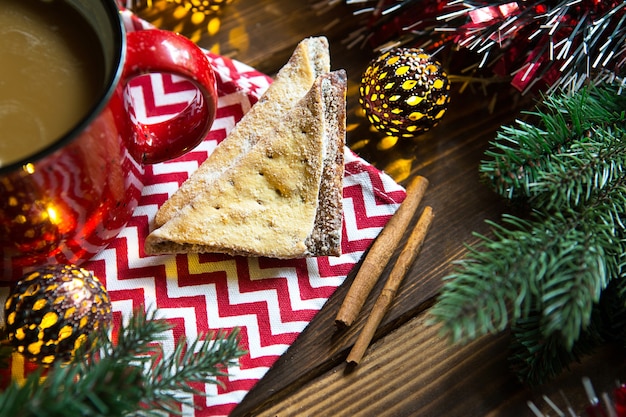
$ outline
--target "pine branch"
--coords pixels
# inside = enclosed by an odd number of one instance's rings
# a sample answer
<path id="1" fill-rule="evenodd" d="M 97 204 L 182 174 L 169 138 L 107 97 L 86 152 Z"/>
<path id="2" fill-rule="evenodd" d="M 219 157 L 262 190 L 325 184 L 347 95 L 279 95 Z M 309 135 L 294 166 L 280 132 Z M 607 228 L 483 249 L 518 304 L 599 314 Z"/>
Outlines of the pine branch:
<path id="1" fill-rule="evenodd" d="M 470 339 L 511 327 L 515 355 L 512 359 L 521 378 L 531 382 L 543 381 L 561 371 L 566 365 L 591 349 L 594 341 L 609 340 L 610 333 L 623 343 L 626 332 L 614 330 L 626 322 L 626 285 L 622 279 L 626 274 L 626 97 L 619 96 L 613 86 L 589 87 L 575 94 L 547 97 L 543 106 L 533 114 L 537 124 L 518 122 L 517 128 L 503 127 L 487 156 L 493 160 L 482 162 L 481 171 L 498 193 L 512 200 L 525 200 L 533 210 L 528 221 L 505 214 L 500 225 L 490 222 L 493 237 L 480 236 L 479 244 L 469 248 L 468 255 L 457 263 L 456 268 L 446 279 L 438 302 L 432 310 L 433 319 L 442 323 L 444 331 L 455 341 Z"/>
<path id="2" fill-rule="evenodd" d="M 226 376 L 225 368 L 235 365 L 233 358 L 239 357 L 243 353 L 239 349 L 237 343 L 238 332 L 233 332 L 228 336 L 220 331 L 212 342 L 204 336 L 188 345 L 184 337 L 179 341 L 173 354 L 160 360 L 155 355 L 148 372 L 144 402 L 148 409 L 160 409 L 175 413 L 178 405 L 183 402 L 179 393 L 184 393 L 196 395 L 204 395 L 203 391 L 194 388 L 192 383 L 211 384 L 219 384 L 218 376 Z M 160 350 L 158 357 L 163 356 Z"/>
<path id="3" fill-rule="evenodd" d="M 152 343 L 162 341 L 165 333 L 173 328 L 168 322 L 158 319 L 156 310 L 150 310 L 148 313 L 141 309 L 137 309 L 128 319 L 128 323 L 120 328 L 117 337 L 117 341 L 115 345 L 108 340 L 102 344 L 100 353 L 94 349 L 94 353 L 122 363 L 127 363 L 132 360 L 147 361 L 153 353 Z M 92 361 L 96 359 L 95 356 Z"/>
<path id="4" fill-rule="evenodd" d="M 563 207 L 577 208 L 596 204 L 595 200 L 616 194 L 615 189 L 623 186 L 623 182 L 626 175 L 626 132 L 623 127 L 611 128 L 600 128 L 592 130 L 588 139 L 573 143 L 567 151 L 554 154 L 547 160 L 543 170 L 534 183 L 529 184 L 530 205 L 540 207 L 546 210 L 554 210 Z M 624 208 L 618 211 L 623 212 Z"/>
<path id="5" fill-rule="evenodd" d="M 511 333 L 512 339 L 510 360 L 512 368 L 517 375 L 519 379 L 531 385 L 537 385 L 557 376 L 574 362 L 580 362 L 583 357 L 592 353 L 598 347 L 608 342 L 626 343 L 626 298 L 624 298 L 625 281 L 621 279 L 611 280 L 608 287 L 603 292 L 599 303 L 594 305 L 589 326 L 582 333 L 579 339 L 570 349 L 566 348 L 558 337 L 544 338 L 541 332 L 541 314 L 533 313 L 511 325 Z"/>
<path id="6" fill-rule="evenodd" d="M 570 155 L 570 163 L 575 167 L 580 166 L 580 162 L 575 160 L 574 156 L 583 152 L 591 153 L 590 148 L 595 145 L 597 151 L 608 145 L 617 153 L 625 146 L 622 142 L 624 131 L 626 96 L 618 95 L 614 87 L 596 87 L 583 89 L 571 95 L 563 93 L 544 98 L 544 105 L 528 115 L 538 121 L 534 124 L 518 121 L 516 127 L 503 127 L 497 134 L 491 148 L 484 154 L 491 159 L 482 161 L 479 170 L 483 176 L 494 188 L 497 193 L 509 199 L 531 198 L 545 188 L 544 178 L 552 171 L 562 166 L 557 158 L 563 159 Z"/>
<path id="7" fill-rule="evenodd" d="M 197 383 L 219 383 L 217 377 L 225 375 L 227 367 L 232 365 L 234 360 L 245 353 L 238 348 L 238 332 L 234 331 L 228 336 L 224 333 L 201 338 L 191 343 L 182 338 L 177 342 L 174 354 L 170 356 L 165 355 L 160 345 L 154 346 L 171 327 L 166 321 L 155 318 L 155 312 L 147 316 L 143 311 L 137 310 L 126 325 L 122 325 L 118 334 L 118 343 L 114 345 L 106 333 L 90 336 L 95 348 L 88 351 L 83 347 L 69 364 L 55 363 L 42 380 L 42 369 L 29 375 L 23 387 L 14 382 L 0 395 L 0 417 L 51 416 L 161 416 L 163 411 L 180 415 L 178 405 L 187 401 L 179 393 L 205 395 L 192 387 Z"/>
<path id="8" fill-rule="evenodd" d="M 586 230 L 584 219 L 567 217 L 560 213 L 545 218 L 536 213 L 533 221 L 527 221 L 505 214 L 501 225 L 490 222 L 494 238 L 481 237 L 481 242 L 469 248 L 470 252 L 466 257 L 456 263 L 457 269 L 447 277 L 437 303 L 430 312 L 434 320 L 443 324 L 443 331 L 456 342 L 503 330 L 512 323 L 529 316 L 533 311 L 542 311 L 542 337 L 558 335 L 565 346 L 571 347 L 589 322 L 593 304 L 598 301 L 602 290 L 611 278 L 606 271 L 616 271 L 618 266 L 605 264 L 613 258 L 604 256 L 606 247 L 612 247 L 613 241 L 607 238 L 611 233 L 597 233 L 602 225 L 592 230 Z"/>
<path id="9" fill-rule="evenodd" d="M 511 351 L 509 358 L 512 370 L 517 374 L 518 378 L 530 385 L 539 385 L 547 379 L 555 377 L 568 368 L 571 363 L 580 361 L 582 357 L 589 354 L 599 345 L 603 342 L 595 330 L 588 329 L 570 349 L 565 348 L 559 337 L 553 336 L 546 338 L 542 336 L 541 327 L 541 316 L 537 314 L 532 314 L 525 318 L 520 320 L 511 326 L 511 334 L 512 338 Z"/>
<path id="10" fill-rule="evenodd" d="M 108 358 L 104 358 L 86 371 L 82 366 L 70 364 L 66 366 L 58 363 L 52 367 L 42 380 L 43 367 L 29 375 L 25 384 L 21 386 L 14 382 L 0 395 L 0 415 L 8 417 L 63 416 L 122 416 L 131 411 L 142 398 L 141 379 L 141 369 L 113 361 Z"/>

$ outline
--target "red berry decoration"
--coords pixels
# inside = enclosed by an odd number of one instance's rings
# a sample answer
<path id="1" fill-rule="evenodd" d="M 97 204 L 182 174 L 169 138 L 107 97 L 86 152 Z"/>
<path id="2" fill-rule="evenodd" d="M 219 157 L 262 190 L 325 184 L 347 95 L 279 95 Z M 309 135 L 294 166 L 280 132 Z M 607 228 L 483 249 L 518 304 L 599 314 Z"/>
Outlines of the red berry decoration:
<path id="1" fill-rule="evenodd" d="M 449 101 L 450 84 L 446 73 L 439 62 L 432 60 L 430 55 L 421 49 L 411 48 L 394 48 L 382 54 L 371 62 L 364 73 L 361 80 L 359 101 L 372 125 L 382 132 L 388 135 L 408 138 L 416 136 L 436 126 L 446 112 Z"/>
<path id="2" fill-rule="evenodd" d="M 89 334 L 110 324 L 112 317 L 110 300 L 105 288 L 95 276 L 85 269 L 70 265 L 55 265 L 41 268 L 25 275 L 12 290 L 5 304 L 6 330 L 10 344 L 27 358 L 41 365 L 48 365 L 57 360 L 68 361 L 73 356 L 76 349 L 86 342 Z"/>

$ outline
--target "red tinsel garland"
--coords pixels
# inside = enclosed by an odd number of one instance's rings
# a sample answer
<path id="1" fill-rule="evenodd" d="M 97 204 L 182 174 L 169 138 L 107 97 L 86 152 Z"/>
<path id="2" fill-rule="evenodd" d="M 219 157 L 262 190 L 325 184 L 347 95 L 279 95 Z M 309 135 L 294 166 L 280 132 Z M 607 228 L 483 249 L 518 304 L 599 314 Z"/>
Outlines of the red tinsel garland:
<path id="1" fill-rule="evenodd" d="M 432 52 L 446 46 L 469 49 L 476 54 L 478 68 L 489 68 L 497 75 L 512 77 L 512 85 L 523 92 L 566 85 L 577 88 L 590 78 L 604 72 L 619 76 L 626 57 L 626 1 L 583 0 L 523 1 L 372 0 L 347 3 L 360 5 L 354 16 L 367 16 L 364 28 L 357 40 L 381 51 L 396 46 L 420 47 Z"/>

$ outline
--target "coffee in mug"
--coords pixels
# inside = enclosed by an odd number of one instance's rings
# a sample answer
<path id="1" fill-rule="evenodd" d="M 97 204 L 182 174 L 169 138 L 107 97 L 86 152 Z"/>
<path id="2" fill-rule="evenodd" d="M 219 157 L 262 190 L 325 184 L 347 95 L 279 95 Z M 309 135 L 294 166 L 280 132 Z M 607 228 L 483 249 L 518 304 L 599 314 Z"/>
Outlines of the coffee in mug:
<path id="1" fill-rule="evenodd" d="M 20 140 L 0 140 L 0 166 L 10 164 L 46 147 L 71 129 L 95 104 L 104 84 L 104 67 L 102 47 L 94 31 L 76 10 L 63 1 L 0 0 L 0 129 L 2 137 L 20 138 Z"/>

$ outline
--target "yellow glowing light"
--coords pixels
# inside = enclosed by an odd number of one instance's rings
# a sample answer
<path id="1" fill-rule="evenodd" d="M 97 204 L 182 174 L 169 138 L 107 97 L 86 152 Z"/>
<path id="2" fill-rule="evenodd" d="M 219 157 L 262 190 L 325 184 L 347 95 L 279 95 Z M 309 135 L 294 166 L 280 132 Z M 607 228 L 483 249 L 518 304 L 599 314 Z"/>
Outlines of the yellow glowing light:
<path id="1" fill-rule="evenodd" d="M 38 342 L 31 343 L 28 347 L 27 349 L 29 353 L 30 353 L 33 355 L 38 355 L 40 352 L 43 345 L 43 341 L 36 341 Z"/>
<path id="2" fill-rule="evenodd" d="M 197 11 L 199 12 L 193 12 L 190 19 L 193 24 L 195 25 L 199 25 L 203 23 L 205 19 L 206 15 L 202 12 Z"/>
<path id="3" fill-rule="evenodd" d="M 84 334 L 80 334 L 75 341 L 74 346 L 74 350 L 78 349 L 87 339 L 87 336 Z"/>
<path id="4" fill-rule="evenodd" d="M 73 332 L 72 326 L 66 325 L 59 330 L 59 341 L 63 340 L 71 336 Z"/>
<path id="5" fill-rule="evenodd" d="M 417 105 L 423 101 L 424 97 L 416 96 L 410 96 L 406 101 L 407 104 L 411 106 L 413 106 Z"/>
<path id="6" fill-rule="evenodd" d="M 210 19 L 207 25 L 207 31 L 209 35 L 213 35 L 217 34 L 220 28 L 221 24 L 220 19 L 216 17 L 215 17 L 211 19 Z"/>
<path id="7" fill-rule="evenodd" d="M 60 222 L 60 217 L 57 208 L 51 205 L 49 205 L 46 209 L 46 210 L 48 214 L 49 221 L 53 224 L 59 224 Z"/>
<path id="8" fill-rule="evenodd" d="M 51 364 L 54 362 L 55 358 L 55 356 L 53 355 L 49 355 L 42 358 L 41 362 L 44 364 Z"/>
<path id="9" fill-rule="evenodd" d="M 202 31 L 201 29 L 197 29 L 192 33 L 188 35 L 189 39 L 193 41 L 191 42 L 198 43 L 201 39 L 202 35 Z"/>
<path id="10" fill-rule="evenodd" d="M 221 52 L 220 45 L 217 43 L 214 44 L 209 47 L 211 48 L 208 48 L 210 51 L 211 52 L 218 55 L 221 55 Z"/>
<path id="11" fill-rule="evenodd" d="M 399 76 L 406 74 L 409 71 L 410 67 L 411 66 L 405 65 L 396 69 L 395 74 Z"/>
<path id="12" fill-rule="evenodd" d="M 245 51 L 248 50 L 250 42 L 249 34 L 242 25 L 232 29 L 228 34 L 228 42 L 233 48 Z"/>
<path id="13" fill-rule="evenodd" d="M 395 181 L 400 182 L 408 178 L 411 172 L 412 164 L 414 159 L 397 159 L 387 165 L 384 169 L 385 172 L 392 177 Z"/>
<path id="14" fill-rule="evenodd" d="M 369 144 L 370 140 L 368 139 L 364 139 L 354 143 L 351 147 L 352 150 L 359 150 L 364 148 Z"/>
<path id="15" fill-rule="evenodd" d="M 35 167 L 32 163 L 28 163 L 23 166 L 23 170 L 27 172 L 29 174 L 33 174 L 35 171 Z"/>
<path id="16" fill-rule="evenodd" d="M 399 138 L 396 136 L 385 136 L 378 144 L 377 149 L 382 150 L 387 150 L 395 146 Z"/>
<path id="17" fill-rule="evenodd" d="M 173 17 L 178 20 L 182 19 L 183 18 L 187 15 L 189 9 L 184 6 L 180 6 L 176 8 L 173 13 Z"/>
<path id="18" fill-rule="evenodd" d="M 26 380 L 25 374 L 24 369 L 25 371 L 25 357 L 17 352 L 13 352 L 11 356 L 11 374 L 12 378 L 18 385 L 22 386 Z"/>
<path id="19" fill-rule="evenodd" d="M 356 130 L 360 125 L 357 123 L 348 123 L 346 126 L 346 131 L 348 132 Z"/>
<path id="20" fill-rule="evenodd" d="M 49 312 L 44 315 L 44 316 L 41 321 L 40 326 L 43 330 L 50 327 L 57 323 L 57 322 L 59 318 L 57 314 L 53 312 Z"/>
<path id="21" fill-rule="evenodd" d="M 414 112 L 410 114 L 408 118 L 412 121 L 416 121 L 422 119 L 424 116 L 424 114 L 420 112 Z"/>
<path id="22" fill-rule="evenodd" d="M 24 340 L 26 336 L 25 332 L 24 332 L 23 328 L 18 328 L 15 333 L 15 338 L 18 340 Z"/>
<path id="23" fill-rule="evenodd" d="M 404 81 L 401 86 L 402 89 L 406 90 L 410 90 L 414 88 L 418 81 L 411 79 Z"/>
<path id="24" fill-rule="evenodd" d="M 176 24 L 172 30 L 172 31 L 176 33 L 180 33 L 184 30 L 185 24 L 185 22 L 181 20 L 177 25 Z"/>
<path id="25" fill-rule="evenodd" d="M 46 306 L 47 304 L 47 300 L 45 299 L 39 299 L 33 304 L 32 309 L 34 311 L 40 310 Z"/>
<path id="26" fill-rule="evenodd" d="M 73 316 L 76 312 L 76 310 L 77 310 L 75 306 L 71 306 L 65 311 L 64 315 L 64 319 L 66 320 Z"/>

